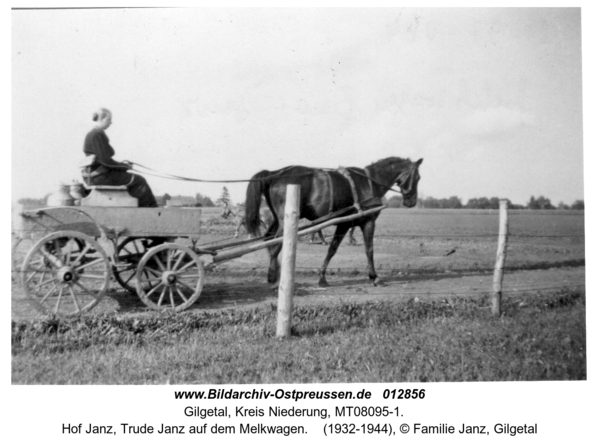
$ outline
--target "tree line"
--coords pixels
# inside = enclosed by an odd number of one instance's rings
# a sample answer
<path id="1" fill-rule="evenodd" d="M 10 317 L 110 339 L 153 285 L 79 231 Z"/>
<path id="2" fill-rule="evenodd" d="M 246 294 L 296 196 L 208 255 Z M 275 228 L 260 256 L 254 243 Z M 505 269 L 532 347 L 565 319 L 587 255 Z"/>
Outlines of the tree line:
<path id="1" fill-rule="evenodd" d="M 447 198 L 436 198 L 430 197 L 418 198 L 417 204 L 417 208 L 443 209 L 499 209 L 500 198 L 496 197 L 486 198 L 488 197 L 472 198 L 463 204 L 461 198 L 454 196 Z M 181 205 L 201 207 L 214 207 L 218 205 L 228 204 L 232 204 L 230 196 L 227 187 L 223 187 L 221 194 L 218 199 L 214 202 L 211 198 L 198 193 L 193 197 L 172 196 L 167 193 L 156 197 L 159 206 L 163 206 L 167 205 L 167 201 L 174 200 L 185 200 Z M 515 204 L 507 199 L 508 209 L 550 210 L 558 209 L 563 210 L 584 210 L 584 200 L 577 200 L 569 205 L 561 201 L 557 206 L 553 205 L 550 199 L 543 196 L 536 197 L 532 196 L 526 205 Z M 48 195 L 42 198 L 22 198 L 18 200 L 18 204 L 45 205 Z M 397 195 L 383 201 L 391 208 L 398 208 L 402 207 L 402 197 Z"/>
<path id="2" fill-rule="evenodd" d="M 496 197 L 487 198 L 489 197 L 471 198 L 464 205 L 460 197 L 452 196 L 449 198 L 434 198 L 432 197 L 418 198 L 417 207 L 421 208 L 442 209 L 499 209 L 500 198 Z M 526 205 L 516 204 L 507 199 L 508 209 L 552 210 L 558 209 L 563 210 L 584 210 L 584 200 L 577 200 L 569 205 L 561 201 L 557 206 L 553 205 L 549 198 L 542 196 L 537 197 L 532 196 Z M 402 196 L 394 196 L 387 201 L 389 208 L 397 208 L 402 207 Z"/>

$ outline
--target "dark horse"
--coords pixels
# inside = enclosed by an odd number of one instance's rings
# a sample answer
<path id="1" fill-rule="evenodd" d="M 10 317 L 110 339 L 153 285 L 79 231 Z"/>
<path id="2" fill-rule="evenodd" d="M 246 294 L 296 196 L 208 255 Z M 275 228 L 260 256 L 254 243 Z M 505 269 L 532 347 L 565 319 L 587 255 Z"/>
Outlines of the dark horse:
<path id="1" fill-rule="evenodd" d="M 417 202 L 417 188 L 420 177 L 418 169 L 423 160 L 413 161 L 396 157 L 390 157 L 376 162 L 364 168 L 349 167 L 345 169 L 331 170 L 316 169 L 300 166 L 291 166 L 275 171 L 262 171 L 254 175 L 248 187 L 246 197 L 246 228 L 249 233 L 257 234 L 260 226 L 260 211 L 261 195 L 266 199 L 267 204 L 274 216 L 273 221 L 264 236 L 282 236 L 286 188 L 287 184 L 300 184 L 300 217 L 312 221 L 339 210 L 344 216 L 359 212 L 356 207 L 373 208 L 381 204 L 381 199 L 393 185 L 397 184 L 403 197 L 403 206 L 414 207 Z M 349 229 L 354 226 L 359 226 L 362 230 L 369 267 L 368 275 L 374 286 L 378 281 L 373 259 L 373 243 L 376 220 L 380 211 L 357 219 L 338 224 L 320 271 L 319 286 L 327 286 L 325 275 L 327 267 Z M 270 262 L 268 273 L 268 283 L 275 283 L 278 279 L 279 271 L 278 256 L 282 247 L 280 244 L 269 248 Z"/>

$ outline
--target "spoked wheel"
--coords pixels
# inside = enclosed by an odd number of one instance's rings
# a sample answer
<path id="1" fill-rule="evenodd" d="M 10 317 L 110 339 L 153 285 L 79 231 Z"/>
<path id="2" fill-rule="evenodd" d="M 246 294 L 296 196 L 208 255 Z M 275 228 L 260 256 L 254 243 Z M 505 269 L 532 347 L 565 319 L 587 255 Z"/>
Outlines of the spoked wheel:
<path id="1" fill-rule="evenodd" d="M 150 249 L 138 265 L 136 276 L 137 293 L 146 306 L 158 310 L 181 311 L 187 309 L 197 300 L 201 293 L 204 280 L 204 267 L 197 254 L 189 248 L 178 244 L 167 243 Z"/>
<path id="2" fill-rule="evenodd" d="M 18 282 L 19 278 L 19 274 L 20 268 L 27 253 L 35 243 L 35 241 L 31 239 L 27 238 L 15 238 L 12 243 L 11 250 L 11 273 L 12 273 L 11 277 L 14 282 Z"/>
<path id="3" fill-rule="evenodd" d="M 110 277 L 110 266 L 108 258 L 101 246 L 90 236 L 74 231 L 62 231 L 48 235 L 37 242 L 26 256 L 20 271 L 21 285 L 28 300 L 40 311 L 47 314 L 66 315 L 76 315 L 89 310 L 98 304 L 108 290 Z"/>
<path id="4" fill-rule="evenodd" d="M 138 264 L 149 249 L 148 246 L 152 241 L 147 238 L 140 238 L 128 237 L 118 244 L 117 249 L 117 263 L 113 268 L 114 277 L 122 287 L 132 293 L 136 293 L 135 278 Z"/>

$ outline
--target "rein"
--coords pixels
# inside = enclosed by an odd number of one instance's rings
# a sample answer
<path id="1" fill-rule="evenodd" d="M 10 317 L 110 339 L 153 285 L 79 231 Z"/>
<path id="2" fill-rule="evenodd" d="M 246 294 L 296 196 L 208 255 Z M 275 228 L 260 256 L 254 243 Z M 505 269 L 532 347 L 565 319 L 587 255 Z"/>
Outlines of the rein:
<path id="1" fill-rule="evenodd" d="M 263 177 L 259 179 L 250 179 L 228 180 L 207 180 L 187 177 L 175 175 L 158 171 L 135 162 L 128 161 L 132 166 L 135 165 L 149 171 L 143 171 L 133 168 L 129 169 L 138 173 L 166 179 L 207 183 L 232 183 L 255 182 L 262 182 L 271 179 L 281 177 L 280 175 L 276 174 Z M 304 173 L 306 174 L 293 175 L 289 175 L 286 177 L 299 177 L 308 175 L 311 173 Z"/>
<path id="2" fill-rule="evenodd" d="M 402 190 L 397 190 L 381 182 L 376 180 L 369 175 L 360 172 L 352 169 L 352 173 L 357 174 L 355 175 L 361 176 L 367 179 L 373 183 L 378 185 L 384 188 L 388 188 L 388 191 L 391 191 L 395 193 L 402 194 Z M 407 175 L 407 172 L 400 172 L 392 184 L 396 183 L 400 187 L 399 183 L 403 175 Z M 412 174 L 414 170 L 411 168 L 406 178 L 401 181 L 405 182 Z M 365 167 L 365 172 L 368 167 Z M 372 184 L 371 187 L 372 190 Z"/>
<path id="3" fill-rule="evenodd" d="M 146 175 L 167 179 L 195 182 L 214 183 L 230 183 L 251 182 L 256 181 L 251 179 L 239 180 L 206 180 L 194 178 L 185 177 L 162 172 L 159 171 L 134 162 L 130 162 L 132 166 L 134 165 L 142 168 L 149 171 L 141 171 L 135 168 L 131 168 L 132 171 Z"/>
<path id="4" fill-rule="evenodd" d="M 272 178 L 291 177 L 298 177 L 310 175 L 312 173 L 307 173 L 295 175 L 282 176 L 281 174 L 276 174 L 258 179 L 219 180 L 209 180 L 186 177 L 163 172 L 150 168 L 138 163 L 129 161 L 132 166 L 137 166 L 148 171 L 142 171 L 135 168 L 131 168 L 132 171 L 142 174 L 167 179 L 192 182 L 211 183 L 232 183 L 255 182 L 263 182 Z M 365 178 L 373 183 L 385 188 L 392 192 L 402 194 L 402 190 L 397 190 L 376 180 L 369 175 L 353 169 L 352 173 Z M 403 175 L 408 175 L 401 182 L 406 182 L 413 173 L 414 169 L 411 168 L 409 172 L 401 172 L 392 183 L 397 183 L 401 187 L 399 183 Z M 320 170 L 329 171 L 339 171 L 346 168 L 341 167 L 337 169 L 325 168 Z M 365 172 L 368 167 L 365 167 Z"/>

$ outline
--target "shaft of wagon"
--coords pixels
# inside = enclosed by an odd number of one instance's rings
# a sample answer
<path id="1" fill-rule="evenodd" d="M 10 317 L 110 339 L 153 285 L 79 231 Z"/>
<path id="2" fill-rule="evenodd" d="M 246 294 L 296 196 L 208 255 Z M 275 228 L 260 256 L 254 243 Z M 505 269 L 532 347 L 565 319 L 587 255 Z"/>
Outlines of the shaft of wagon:
<path id="1" fill-rule="evenodd" d="M 259 250 L 264 249 L 270 246 L 282 243 L 283 239 L 282 237 L 262 242 L 247 246 L 233 249 L 225 250 L 212 257 L 212 264 L 218 263 L 240 257 L 246 254 Z M 360 218 L 381 211 L 387 207 L 387 204 L 376 208 L 364 211 L 344 217 L 336 218 L 330 220 L 323 223 L 298 232 L 298 236 L 304 236 L 323 229 L 329 226 L 338 224 Z"/>

